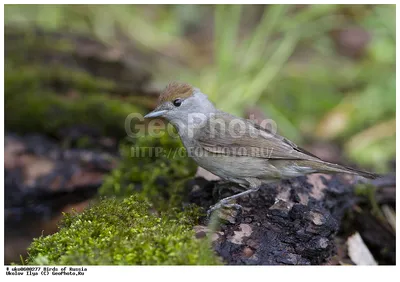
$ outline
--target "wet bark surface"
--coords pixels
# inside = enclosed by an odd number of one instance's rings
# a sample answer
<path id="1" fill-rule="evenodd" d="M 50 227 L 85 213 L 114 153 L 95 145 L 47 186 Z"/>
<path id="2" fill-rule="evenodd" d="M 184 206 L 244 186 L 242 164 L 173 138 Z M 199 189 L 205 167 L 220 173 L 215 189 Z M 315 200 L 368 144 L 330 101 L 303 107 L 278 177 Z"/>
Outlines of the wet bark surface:
<path id="1" fill-rule="evenodd" d="M 257 192 L 237 200 L 243 208 L 239 213 L 226 212 L 219 213 L 220 227 L 212 236 L 214 249 L 224 260 L 227 264 L 238 265 L 244 264 L 249 265 L 313 265 L 328 264 L 337 253 L 335 238 L 340 229 L 344 214 L 352 209 L 359 200 L 354 191 L 354 185 L 357 181 L 352 176 L 315 174 L 307 176 L 300 177 L 269 185 L 265 185 Z M 227 186 L 226 191 L 230 191 L 224 195 L 224 185 L 220 185 L 217 181 L 209 182 L 201 178 L 197 178 L 188 184 L 190 192 L 189 200 L 206 208 L 225 196 L 232 194 L 232 189 Z M 394 233 L 385 237 L 385 244 L 394 252 L 393 245 L 395 241 Z M 208 229 L 204 226 L 197 228 L 198 237 Z M 380 246 L 376 248 L 382 251 L 382 244 L 377 240 L 373 241 Z M 394 256 L 387 261 L 394 262 Z M 215 190 L 221 191 L 219 195 Z"/>

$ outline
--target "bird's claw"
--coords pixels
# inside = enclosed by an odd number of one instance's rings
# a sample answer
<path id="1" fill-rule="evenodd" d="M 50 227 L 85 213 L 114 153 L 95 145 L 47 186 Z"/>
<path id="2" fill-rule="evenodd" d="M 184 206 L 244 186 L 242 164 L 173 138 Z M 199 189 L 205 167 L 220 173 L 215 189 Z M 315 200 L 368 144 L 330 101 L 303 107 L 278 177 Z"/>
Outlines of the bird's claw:
<path id="1" fill-rule="evenodd" d="M 242 210 L 242 206 L 238 204 L 231 204 L 226 202 L 222 200 L 216 204 L 210 207 L 207 212 L 207 218 L 211 218 L 211 216 L 213 212 L 222 208 L 232 209 L 233 208 L 237 210 Z"/>

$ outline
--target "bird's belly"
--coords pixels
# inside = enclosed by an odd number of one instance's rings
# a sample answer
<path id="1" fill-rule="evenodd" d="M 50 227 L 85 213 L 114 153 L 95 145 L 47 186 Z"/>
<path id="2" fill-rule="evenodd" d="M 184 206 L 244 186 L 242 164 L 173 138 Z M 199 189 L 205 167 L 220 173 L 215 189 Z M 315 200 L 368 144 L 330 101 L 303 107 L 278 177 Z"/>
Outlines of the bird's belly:
<path id="1" fill-rule="evenodd" d="M 265 160 L 261 159 L 241 156 L 241 157 L 230 156 L 216 155 L 210 155 L 208 156 L 191 156 L 198 164 L 200 166 L 214 174 L 224 179 L 225 179 L 240 183 L 247 183 L 246 178 L 259 178 L 266 175 L 266 164 Z"/>

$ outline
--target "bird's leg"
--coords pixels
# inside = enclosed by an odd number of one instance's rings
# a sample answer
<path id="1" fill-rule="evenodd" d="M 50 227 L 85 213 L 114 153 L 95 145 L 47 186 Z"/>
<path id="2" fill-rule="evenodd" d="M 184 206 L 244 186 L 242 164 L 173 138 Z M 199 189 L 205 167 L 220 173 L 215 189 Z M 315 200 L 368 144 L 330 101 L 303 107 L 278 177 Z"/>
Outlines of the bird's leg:
<path id="1" fill-rule="evenodd" d="M 232 182 L 228 180 L 218 181 L 218 187 L 215 188 L 217 189 L 213 189 L 212 194 L 213 198 L 221 198 L 222 195 L 225 194 L 226 191 L 229 191 L 229 194 L 233 194 L 241 192 L 245 189 L 248 190 L 248 185 L 239 184 L 240 188 L 244 188 L 244 189 L 239 189 L 239 187 L 235 186 L 232 186 Z"/>
<path id="2" fill-rule="evenodd" d="M 261 181 L 257 180 L 249 180 L 245 179 L 249 182 L 250 186 L 248 190 L 239 193 L 225 198 L 220 200 L 216 205 L 211 206 L 207 212 L 208 217 L 210 217 L 211 213 L 214 211 L 223 207 L 241 209 L 242 207 L 238 204 L 229 204 L 229 202 L 233 200 L 251 193 L 258 191 L 261 185 Z"/>

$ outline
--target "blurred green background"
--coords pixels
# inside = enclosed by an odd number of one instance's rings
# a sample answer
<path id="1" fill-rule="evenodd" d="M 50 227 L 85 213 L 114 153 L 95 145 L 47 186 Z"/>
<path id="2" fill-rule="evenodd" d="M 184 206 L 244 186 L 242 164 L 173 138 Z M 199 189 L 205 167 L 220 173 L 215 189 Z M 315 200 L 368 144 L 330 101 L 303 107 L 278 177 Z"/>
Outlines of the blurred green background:
<path id="1" fill-rule="evenodd" d="M 301 145 L 312 148 L 319 144 L 333 144 L 338 147 L 346 161 L 380 172 L 393 171 L 395 152 L 395 5 L 147 5 L 5 5 L 6 34 L 11 27 L 29 31 L 33 28 L 46 32 L 71 33 L 97 40 L 106 46 L 120 58 L 126 58 L 127 65 L 142 69 L 151 74 L 150 88 L 159 91 L 171 80 L 185 81 L 199 88 L 224 111 L 243 116 L 256 113 L 276 121 L 280 133 Z M 5 63 L 6 81 L 6 129 L 13 129 L 15 117 L 10 116 L 12 96 L 19 95 L 15 85 L 26 75 L 26 71 L 11 75 L 11 70 L 18 71 L 18 60 L 12 59 L 10 53 L 6 53 Z M 151 108 L 154 96 L 149 96 L 149 103 L 137 98 L 139 107 Z M 99 81 L 94 86 L 101 85 L 101 92 L 107 92 L 107 85 Z M 86 85 L 87 92 L 96 93 L 96 87 Z M 27 103 L 26 107 L 42 107 L 41 103 L 32 104 Z M 77 101 L 71 104 L 71 109 L 79 106 L 81 102 Z M 48 67 L 47 71 L 51 76 L 56 70 Z M 323 150 L 330 150 L 330 146 L 322 145 Z M 114 121 L 105 121 L 112 127 Z M 118 108 L 120 104 L 116 103 L 111 108 Z"/>

